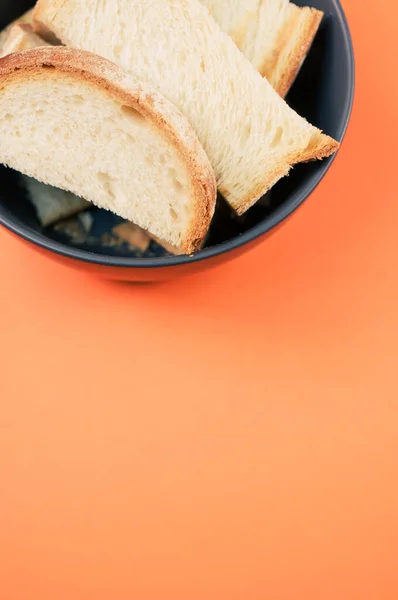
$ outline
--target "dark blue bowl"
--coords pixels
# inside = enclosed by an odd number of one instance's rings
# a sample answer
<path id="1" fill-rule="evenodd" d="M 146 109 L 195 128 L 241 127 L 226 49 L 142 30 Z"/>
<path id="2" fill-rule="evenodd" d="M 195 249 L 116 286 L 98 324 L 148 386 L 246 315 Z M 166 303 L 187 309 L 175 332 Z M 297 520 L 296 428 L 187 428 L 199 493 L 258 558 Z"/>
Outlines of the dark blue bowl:
<path id="1" fill-rule="evenodd" d="M 141 255 L 126 247 L 109 248 L 99 243 L 76 243 L 51 228 L 41 228 L 19 182 L 19 175 L 14 171 L 0 167 L 0 223 L 36 249 L 59 261 L 76 268 L 94 272 L 106 277 L 135 281 L 152 281 L 169 278 L 202 270 L 235 257 L 261 241 L 280 226 L 298 208 L 317 186 L 332 164 L 334 156 L 326 160 L 296 166 L 289 177 L 280 181 L 267 196 L 266 201 L 261 201 L 244 216 L 237 218 L 220 198 L 215 218 L 205 248 L 193 257 L 177 257 L 169 255 L 153 242 L 145 254 Z M 287 99 L 288 103 L 301 115 L 336 139 L 342 142 L 351 114 L 354 92 L 354 59 L 352 43 L 347 22 L 339 0 L 308 0 L 308 4 L 325 12 L 325 17 L 312 48 Z M 4 27 L 32 5 L 31 0 L 0 0 L 0 26 Z M 115 223 L 115 217 L 104 211 L 93 209 L 94 224 L 99 239 L 104 232 L 110 230 Z M 295 0 L 298 5 L 306 5 L 305 0 Z"/>

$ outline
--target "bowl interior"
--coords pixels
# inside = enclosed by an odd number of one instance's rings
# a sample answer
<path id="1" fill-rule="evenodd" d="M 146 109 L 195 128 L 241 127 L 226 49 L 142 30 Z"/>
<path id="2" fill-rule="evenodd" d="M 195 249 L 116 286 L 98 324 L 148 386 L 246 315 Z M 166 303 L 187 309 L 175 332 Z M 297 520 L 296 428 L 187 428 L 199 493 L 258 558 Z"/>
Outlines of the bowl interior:
<path id="1" fill-rule="evenodd" d="M 313 46 L 286 101 L 301 115 L 336 139 L 342 140 L 349 119 L 353 96 L 353 60 L 350 36 L 339 0 L 295 0 L 296 4 L 303 6 L 309 4 L 325 12 L 325 16 Z M 145 253 L 136 251 L 129 246 L 104 242 L 113 227 L 122 220 L 109 213 L 96 208 L 90 209 L 93 225 L 89 236 L 71 236 L 66 228 L 42 227 L 39 222 L 27 196 L 20 176 L 17 172 L 0 166 L 0 222 L 18 234 L 35 243 L 59 253 L 93 262 L 145 266 L 146 261 L 152 267 L 158 258 L 160 265 L 167 261 L 188 261 L 188 257 L 171 258 L 160 246 L 153 242 Z M 220 197 L 216 213 L 205 247 L 194 259 L 226 251 L 264 233 L 279 223 L 297 208 L 318 184 L 333 161 L 333 157 L 328 160 L 295 166 L 289 177 L 283 179 L 243 217 L 237 217 Z M 0 28 L 4 27 L 33 5 L 32 0 L 0 0 Z"/>

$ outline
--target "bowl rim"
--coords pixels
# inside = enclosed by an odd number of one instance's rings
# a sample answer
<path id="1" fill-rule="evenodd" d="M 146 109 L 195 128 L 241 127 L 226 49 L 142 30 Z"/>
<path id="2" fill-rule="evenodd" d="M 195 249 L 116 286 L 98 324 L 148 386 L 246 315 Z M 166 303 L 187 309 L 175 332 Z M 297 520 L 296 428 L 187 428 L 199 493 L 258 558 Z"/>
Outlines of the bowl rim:
<path id="1" fill-rule="evenodd" d="M 72 247 L 43 236 L 29 227 L 13 223 L 6 218 L 0 212 L 0 224 L 10 231 L 25 240 L 50 252 L 72 259 L 91 264 L 114 267 L 146 269 L 179 266 L 205 261 L 225 253 L 228 253 L 257 239 L 284 222 L 311 194 L 318 186 L 332 165 L 338 153 L 323 161 L 322 169 L 304 185 L 294 192 L 288 203 L 283 204 L 262 221 L 244 233 L 229 240 L 202 250 L 193 255 L 170 256 L 149 258 L 122 257 L 102 255 Z M 345 137 L 352 111 L 355 92 L 355 63 L 353 43 L 347 19 L 340 0 L 333 0 L 337 10 L 337 16 L 339 20 L 344 39 L 344 49 L 348 59 L 348 75 L 350 83 L 350 87 L 342 114 L 340 129 L 336 138 L 341 143 Z"/>

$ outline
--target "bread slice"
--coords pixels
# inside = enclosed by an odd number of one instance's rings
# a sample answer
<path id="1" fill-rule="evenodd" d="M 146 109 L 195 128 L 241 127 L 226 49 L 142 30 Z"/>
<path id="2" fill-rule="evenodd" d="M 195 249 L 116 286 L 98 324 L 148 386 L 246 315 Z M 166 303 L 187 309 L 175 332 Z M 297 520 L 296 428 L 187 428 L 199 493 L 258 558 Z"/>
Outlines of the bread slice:
<path id="1" fill-rule="evenodd" d="M 22 183 L 27 192 L 29 198 L 35 209 L 39 221 L 43 227 L 51 225 L 62 219 L 68 218 L 91 206 L 87 201 L 69 192 L 42 183 L 28 176 L 22 175 Z M 48 44 L 41 38 L 35 34 L 31 25 L 17 22 L 9 29 L 9 33 L 1 52 L 2 57 L 12 53 L 40 46 L 45 46 Z"/>
<path id="2" fill-rule="evenodd" d="M 21 23 L 32 24 L 33 16 L 33 9 L 31 9 L 22 15 L 15 21 L 10 24 L 4 29 L 0 32 L 0 52 L 2 49 L 4 44 L 8 37 L 10 31 L 14 24 L 19 23 Z"/>
<path id="3" fill-rule="evenodd" d="M 149 86 L 128 75 L 106 60 L 88 53 L 68 48 L 56 47 L 33 49 L 7 56 L 0 61 L 0 161 L 40 181 L 74 193 L 137 224 L 187 253 L 197 250 L 208 229 L 214 211 L 216 194 L 214 174 L 204 151 L 187 121 L 175 108 Z"/>
<path id="4" fill-rule="evenodd" d="M 281 96 L 285 97 L 296 77 L 310 49 L 324 14 L 318 10 L 307 7 L 299 7 L 287 0 L 223 0 L 201 0 L 224 32 L 228 33 L 255 68 L 266 78 Z"/>
<path id="5" fill-rule="evenodd" d="M 42 31 L 49 30 L 65 44 L 86 50 L 104 56 L 130 72 L 153 85 L 182 111 L 194 127 L 215 171 L 219 189 L 231 206 L 240 214 L 245 212 L 297 163 L 326 157 L 336 151 L 339 144 L 312 126 L 289 107 L 239 50 L 230 37 L 223 33 L 204 5 L 197 0 L 152 0 L 144 3 L 140 0 L 39 0 L 34 15 L 35 26 Z"/>
<path id="6" fill-rule="evenodd" d="M 9 54 L 37 47 L 50 45 L 37 35 L 30 24 L 16 23 L 11 28 L 1 51 L 1 58 Z"/>

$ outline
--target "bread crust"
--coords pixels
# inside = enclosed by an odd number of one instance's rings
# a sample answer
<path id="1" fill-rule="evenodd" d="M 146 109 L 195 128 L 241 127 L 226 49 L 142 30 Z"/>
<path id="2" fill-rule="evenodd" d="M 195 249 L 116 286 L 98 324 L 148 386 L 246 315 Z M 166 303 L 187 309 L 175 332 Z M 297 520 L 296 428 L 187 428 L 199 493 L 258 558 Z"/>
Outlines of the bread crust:
<path id="1" fill-rule="evenodd" d="M 272 64 L 266 61 L 260 69 L 261 76 L 267 76 L 275 89 L 281 97 L 285 98 L 295 80 L 298 73 L 310 49 L 323 18 L 324 12 L 311 8 L 305 7 L 293 12 L 291 17 L 285 24 L 279 34 L 275 50 L 275 62 Z M 297 22 L 303 14 L 302 11 L 307 13 L 305 26 L 301 26 L 300 33 L 296 41 L 293 54 L 287 54 L 288 43 L 291 37 L 297 29 Z M 283 68 L 279 67 L 280 76 L 275 78 L 276 70 L 276 63 L 283 63 Z"/>
<path id="2" fill-rule="evenodd" d="M 186 236 L 181 242 L 181 250 L 185 253 L 190 254 L 200 249 L 201 243 L 208 230 L 214 213 L 216 200 L 216 183 L 214 173 L 206 154 L 195 133 L 184 116 L 169 102 L 146 84 L 129 75 L 108 60 L 87 52 L 65 47 L 40 47 L 4 57 L 0 62 L 0 85 L 11 84 L 18 80 L 38 75 L 46 67 L 52 67 L 60 74 L 64 73 L 100 87 L 105 92 L 115 100 L 137 111 L 154 124 L 166 137 L 175 148 L 184 162 L 190 175 L 194 192 L 194 202 L 193 219 Z"/>
<path id="3" fill-rule="evenodd" d="M 305 152 L 301 154 L 300 162 L 309 162 L 315 160 L 320 160 L 328 157 L 335 153 L 340 148 L 340 143 L 318 130 L 318 135 L 313 136 L 312 141 L 307 148 Z"/>
<path id="4" fill-rule="evenodd" d="M 270 81 L 280 96 L 285 97 L 294 81 L 301 66 L 306 57 L 321 23 L 324 13 L 315 9 L 306 7 L 297 9 L 292 15 L 291 19 L 285 24 L 277 45 L 279 49 L 276 53 L 275 64 L 266 63 L 260 71 L 263 77 L 267 75 L 266 70 L 270 73 L 275 72 L 276 62 L 280 61 L 286 49 L 290 37 L 297 28 L 297 22 L 301 15 L 300 11 L 306 10 L 308 14 L 305 27 L 301 27 L 300 35 L 294 48 L 294 55 L 285 57 L 289 67 L 281 70 L 283 76 L 278 80 Z M 265 182 L 261 182 L 235 209 L 238 215 L 242 215 L 256 203 L 258 199 L 280 179 L 288 174 L 290 167 L 287 163 L 292 166 L 298 163 L 324 159 L 335 153 L 340 148 L 340 143 L 318 130 L 313 136 L 306 150 L 286 158 L 286 162 L 271 173 Z"/>
<path id="5" fill-rule="evenodd" d="M 334 154 L 340 148 L 340 143 L 318 130 L 318 135 L 313 136 L 312 141 L 305 152 L 296 153 L 286 158 L 286 160 L 271 173 L 268 175 L 267 179 L 251 190 L 250 194 L 245 198 L 239 202 L 239 206 L 233 207 L 238 215 L 243 215 L 249 209 L 271 188 L 283 177 L 289 174 L 290 168 L 299 163 L 305 162 L 309 162 L 326 158 Z"/>

